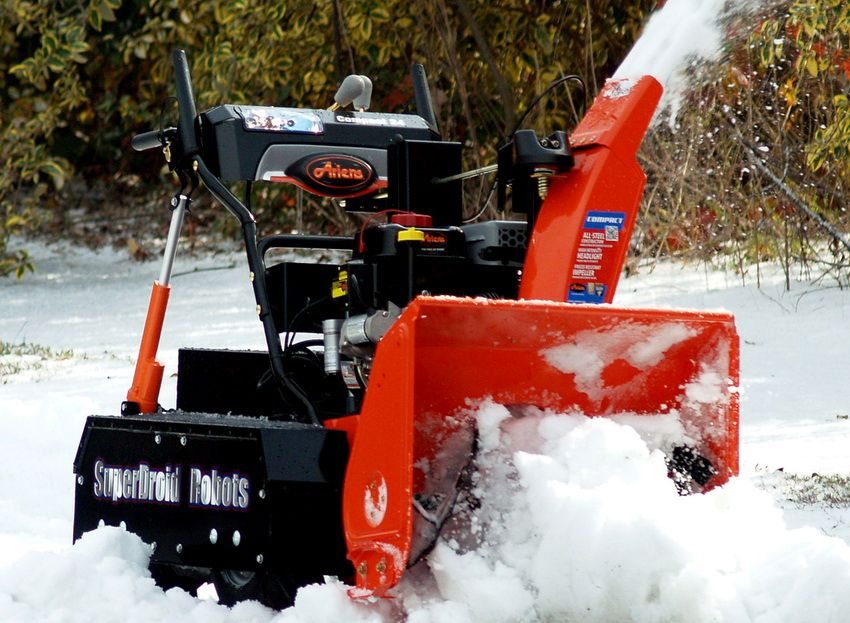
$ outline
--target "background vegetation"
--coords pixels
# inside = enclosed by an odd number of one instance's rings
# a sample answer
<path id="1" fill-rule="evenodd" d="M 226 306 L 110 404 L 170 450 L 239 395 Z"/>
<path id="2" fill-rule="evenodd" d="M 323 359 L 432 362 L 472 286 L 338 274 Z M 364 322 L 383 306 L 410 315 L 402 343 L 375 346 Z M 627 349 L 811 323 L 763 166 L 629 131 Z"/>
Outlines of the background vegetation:
<path id="1" fill-rule="evenodd" d="M 401 110 L 412 100 L 409 64 L 422 61 L 428 69 L 441 129 L 446 137 L 466 142 L 468 166 L 492 163 L 494 151 L 532 99 L 560 74 L 575 73 L 585 80 L 591 97 L 624 57 L 656 1 L 540 0 L 434 0 L 424 3 L 395 0 L 253 0 L 0 0 L 0 177 L 0 273 L 23 272 L 31 265 L 25 252 L 8 250 L 9 236 L 22 231 L 62 234 L 83 242 L 127 244 L 138 256 L 146 253 L 139 234 L 167 226 L 161 199 L 174 191 L 157 155 L 130 153 L 129 137 L 175 117 L 165 100 L 173 91 L 169 53 L 177 46 L 187 49 L 201 109 L 224 102 L 327 107 L 340 79 L 349 73 L 367 74 L 375 81 L 374 110 Z M 770 257 L 838 276 L 848 263 L 846 200 L 849 174 L 850 104 L 845 93 L 850 75 L 850 11 L 842 0 L 785 0 L 746 25 L 730 22 L 726 62 L 702 69 L 701 79 L 678 118 L 650 133 L 641 155 L 650 179 L 634 252 L 637 257 L 677 256 L 704 261 L 731 261 L 741 268 Z M 305 207 L 277 187 L 258 202 L 259 221 L 279 229 L 331 230 L 345 228 L 345 220 L 333 205 L 310 200 Z M 573 126 L 585 100 L 560 94 L 548 98 L 526 124 L 541 130 Z M 209 233 L 228 234 L 229 221 L 200 205 L 188 226 L 196 240 Z M 468 184 L 467 192 L 480 199 L 487 183 Z"/>
<path id="2" fill-rule="evenodd" d="M 748 267 L 768 259 L 781 259 L 788 277 L 795 268 L 815 278 L 829 274 L 845 283 L 850 255 L 850 224 L 847 211 L 850 176 L 850 108 L 846 94 L 850 80 L 850 4 L 839 0 L 796 0 L 776 3 L 749 28 L 730 22 L 724 63 L 702 68 L 699 79 L 674 123 L 658 125 L 645 142 L 642 156 L 651 178 L 646 194 L 639 252 L 654 257 L 669 255 L 735 265 L 743 276 Z"/>

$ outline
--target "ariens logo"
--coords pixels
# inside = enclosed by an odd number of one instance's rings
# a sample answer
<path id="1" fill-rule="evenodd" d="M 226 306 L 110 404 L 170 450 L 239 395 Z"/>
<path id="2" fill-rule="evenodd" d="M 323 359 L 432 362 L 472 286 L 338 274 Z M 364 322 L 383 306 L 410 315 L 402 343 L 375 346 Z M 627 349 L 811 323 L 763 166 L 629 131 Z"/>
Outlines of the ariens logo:
<path id="1" fill-rule="evenodd" d="M 375 179 L 375 172 L 370 163 L 353 155 L 341 154 L 314 154 L 300 159 L 285 169 L 285 174 L 297 183 L 312 192 L 327 196 L 340 197 L 351 197 L 368 191 Z"/>
<path id="2" fill-rule="evenodd" d="M 352 166 L 344 167 L 337 163 L 331 160 L 325 160 L 320 166 L 316 166 L 308 170 L 308 175 L 316 180 L 320 180 L 324 179 L 329 180 L 350 180 L 363 181 L 366 177 L 366 173 L 363 168 L 353 167 Z"/>
<path id="3" fill-rule="evenodd" d="M 337 155 L 324 155 L 310 159 L 304 167 L 307 179 L 313 185 L 320 189 L 335 191 L 349 191 L 362 188 L 372 180 L 373 172 L 371 165 L 365 161 L 352 156 L 339 154 Z"/>

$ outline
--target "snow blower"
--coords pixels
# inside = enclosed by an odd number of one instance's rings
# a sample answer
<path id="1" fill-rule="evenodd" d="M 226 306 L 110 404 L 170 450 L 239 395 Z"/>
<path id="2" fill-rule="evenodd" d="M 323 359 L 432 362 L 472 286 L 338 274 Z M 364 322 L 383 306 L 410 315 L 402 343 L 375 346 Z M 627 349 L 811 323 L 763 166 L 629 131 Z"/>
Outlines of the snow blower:
<path id="1" fill-rule="evenodd" d="M 211 579 L 223 604 L 253 598 L 277 608 L 291 604 L 298 587 L 335 575 L 361 595 L 385 595 L 433 545 L 451 511 L 476 444 L 471 405 L 484 401 L 598 418 L 622 415 L 676 422 L 681 435 L 665 449 L 670 473 L 683 493 L 701 492 L 726 482 L 738 470 L 738 341 L 732 317 L 727 313 L 627 308 L 612 306 L 645 180 L 635 156 L 662 92 L 653 78 L 608 81 L 571 136 L 560 130 L 543 137 L 528 129 L 514 130 L 499 151 L 497 165 L 475 173 L 461 171 L 461 144 L 441 139 L 422 66 L 413 66 L 415 115 L 368 111 L 371 86 L 362 76 L 344 82 L 329 110 L 224 104 L 197 114 L 185 53 L 174 53 L 179 124 L 135 136 L 136 150 L 159 148 L 183 185 L 175 199 L 161 276 L 154 286 L 133 383 L 119 415 L 89 416 L 77 453 L 74 539 L 101 525 L 123 525 L 151 544 L 151 572 L 160 585 L 192 589 Z M 162 367 L 155 359 L 183 215 L 200 183 L 240 222 L 258 315 L 268 348 L 265 352 L 187 348 L 179 351 L 176 410 L 158 407 Z M 353 236 L 273 234 L 259 239 L 250 207 L 254 183 L 287 183 L 335 201 L 362 222 Z M 493 171 L 500 214 L 507 208 L 521 220 L 464 220 L 463 178 Z M 279 249 L 333 250 L 344 260 L 334 264 L 273 259 Z"/>

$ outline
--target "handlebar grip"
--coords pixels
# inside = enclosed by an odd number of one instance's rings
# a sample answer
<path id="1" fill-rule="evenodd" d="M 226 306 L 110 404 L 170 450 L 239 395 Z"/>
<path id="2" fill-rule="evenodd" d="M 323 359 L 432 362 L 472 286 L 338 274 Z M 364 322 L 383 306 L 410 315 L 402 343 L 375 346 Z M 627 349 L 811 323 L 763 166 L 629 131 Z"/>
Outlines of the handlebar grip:
<path id="1" fill-rule="evenodd" d="M 190 73 L 186 55 L 184 50 L 175 50 L 172 55 L 172 63 L 174 68 L 177 97 L 179 109 L 178 135 L 183 148 L 183 156 L 191 156 L 199 152 L 199 147 L 196 134 L 195 123 L 197 112 L 193 93 Z"/>
<path id="2" fill-rule="evenodd" d="M 153 130 L 138 134 L 132 137 L 131 144 L 132 148 L 136 151 L 144 151 L 157 148 L 162 146 L 162 133 L 158 130 Z"/>
<path id="3" fill-rule="evenodd" d="M 431 127 L 435 132 L 439 133 L 435 112 L 425 70 L 423 64 L 415 63 L 411 69 L 411 75 L 414 93 L 414 98 L 417 112 Z"/>

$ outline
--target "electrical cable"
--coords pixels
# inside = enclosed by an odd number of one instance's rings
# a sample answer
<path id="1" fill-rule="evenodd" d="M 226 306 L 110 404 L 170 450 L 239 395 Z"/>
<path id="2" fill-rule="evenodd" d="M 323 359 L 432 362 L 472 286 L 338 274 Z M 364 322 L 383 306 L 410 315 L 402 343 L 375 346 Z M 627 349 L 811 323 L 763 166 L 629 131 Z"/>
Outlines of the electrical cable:
<path id="1" fill-rule="evenodd" d="M 304 405 L 308 417 L 312 423 L 319 424 L 316 414 L 316 409 L 313 402 L 303 389 L 291 377 L 285 367 L 286 361 L 291 354 L 288 352 L 294 348 L 301 351 L 308 350 L 306 347 L 300 348 L 302 345 L 311 343 L 311 340 L 306 340 L 295 345 L 292 344 L 296 334 L 291 330 L 297 319 L 311 308 L 323 303 L 328 300 L 329 296 L 324 296 L 312 302 L 307 297 L 307 304 L 303 307 L 291 318 L 288 326 L 285 332 L 283 355 L 283 373 L 280 380 L 288 391 L 291 393 Z M 261 378 L 259 384 L 264 383 L 264 378 Z"/>
<path id="2" fill-rule="evenodd" d="M 306 305 L 296 312 L 290 320 L 285 332 L 284 347 L 284 351 L 293 345 L 293 341 L 295 337 L 295 332 L 292 331 L 292 328 L 300 317 L 311 309 L 328 301 L 330 295 L 327 295 L 311 302 L 309 297 L 306 298 Z"/>
<path id="3" fill-rule="evenodd" d="M 587 97 L 586 85 L 579 75 L 572 74 L 560 77 L 552 82 L 539 94 L 535 98 L 523 114 L 516 123 L 513 129 L 505 138 L 505 142 L 509 141 L 521 127 L 528 116 L 537 106 L 541 100 L 559 86 L 571 81 L 577 82 L 581 87 L 583 92 Z"/>
<path id="4" fill-rule="evenodd" d="M 167 106 L 172 102 L 178 102 L 177 98 L 173 96 L 168 96 L 163 102 L 160 110 L 159 119 L 159 128 L 160 140 L 162 143 L 164 134 L 165 126 L 165 115 Z"/>
<path id="5" fill-rule="evenodd" d="M 530 113 L 538 106 L 542 99 L 559 86 L 568 82 L 577 82 L 581 88 L 586 100 L 587 94 L 586 85 L 579 75 L 571 74 L 560 77 L 552 82 L 539 94 L 534 99 L 516 123 L 511 132 L 506 135 L 503 142 L 508 143 L 519 130 Z M 482 204 L 474 215 L 463 219 L 463 224 L 468 224 L 474 222 L 483 215 L 487 208 L 494 192 L 498 184 L 498 174 L 496 178 L 492 183 L 485 199 Z"/>

